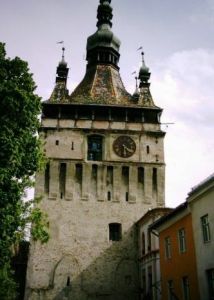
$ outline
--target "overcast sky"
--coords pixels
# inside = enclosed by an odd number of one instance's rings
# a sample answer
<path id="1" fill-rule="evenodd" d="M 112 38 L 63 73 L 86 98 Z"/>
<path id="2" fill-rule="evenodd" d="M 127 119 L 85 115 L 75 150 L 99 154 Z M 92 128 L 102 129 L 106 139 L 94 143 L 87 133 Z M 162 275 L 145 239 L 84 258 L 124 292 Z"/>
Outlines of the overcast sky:
<path id="1" fill-rule="evenodd" d="M 141 57 L 140 53 L 136 51 L 140 46 L 144 47 L 146 63 L 152 72 L 151 81 L 151 90 L 156 104 L 164 109 L 162 121 L 175 124 L 161 127 L 167 132 L 165 140 L 166 178 L 166 205 L 174 207 L 184 201 L 192 187 L 214 172 L 214 140 L 213 136 L 214 128 L 214 0 L 112 0 L 113 12 L 113 31 L 121 40 L 120 72 L 127 90 L 132 93 L 134 89 L 134 79 L 132 72 L 139 69 Z M 49 96 L 54 86 L 56 67 L 61 56 L 61 45 L 55 43 L 64 39 L 66 50 L 65 56 L 70 68 L 68 86 L 70 93 L 81 80 L 85 72 L 85 50 L 87 37 L 96 31 L 96 12 L 99 0 L 0 0 L 0 41 L 5 42 L 8 56 L 13 57 L 17 55 L 28 62 L 38 88 L 37 92 L 45 101 Z"/>

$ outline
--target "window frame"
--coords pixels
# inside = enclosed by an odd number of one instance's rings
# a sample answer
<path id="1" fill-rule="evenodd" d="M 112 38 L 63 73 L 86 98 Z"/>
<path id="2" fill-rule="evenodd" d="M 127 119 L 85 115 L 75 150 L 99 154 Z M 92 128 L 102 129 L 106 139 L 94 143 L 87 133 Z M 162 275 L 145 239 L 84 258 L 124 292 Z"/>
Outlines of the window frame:
<path id="1" fill-rule="evenodd" d="M 183 299 L 186 300 L 190 300 L 190 289 L 189 278 L 188 276 L 184 276 L 183 278 L 182 276 L 182 283 Z"/>
<path id="2" fill-rule="evenodd" d="M 122 224 L 120 223 L 109 223 L 109 241 L 116 242 L 118 242 L 122 240 Z M 116 228 L 117 228 L 118 228 L 117 233 L 116 230 L 112 230 Z"/>
<path id="3" fill-rule="evenodd" d="M 209 243 L 211 240 L 211 236 L 209 222 L 208 214 L 204 215 L 201 218 L 201 224 L 202 232 L 203 242 L 205 243 Z"/>
<path id="4" fill-rule="evenodd" d="M 166 236 L 168 237 L 165 237 L 164 241 L 165 251 L 165 257 L 166 259 L 170 259 L 172 257 L 171 240 L 170 236 Z"/>
<path id="5" fill-rule="evenodd" d="M 167 288 L 168 296 L 168 300 L 174 300 L 174 284 L 173 279 L 172 281 L 171 279 L 167 281 Z"/>
<path id="6" fill-rule="evenodd" d="M 214 268 L 211 269 L 207 270 L 206 271 L 207 279 L 207 283 L 209 295 L 209 299 L 212 300 L 214 299 Z"/>
<path id="7" fill-rule="evenodd" d="M 185 253 L 187 249 L 186 240 L 186 232 L 185 228 L 182 228 L 178 230 L 178 235 L 179 249 L 180 253 Z"/>
<path id="8" fill-rule="evenodd" d="M 103 144 L 104 137 L 101 135 L 97 134 L 87 135 L 87 160 L 90 161 L 102 161 L 103 159 L 103 154 L 104 146 L 103 148 L 104 142 Z M 93 148 L 92 143 L 94 143 L 95 144 L 97 149 L 91 149 Z M 96 157 L 93 157 L 94 156 Z"/>

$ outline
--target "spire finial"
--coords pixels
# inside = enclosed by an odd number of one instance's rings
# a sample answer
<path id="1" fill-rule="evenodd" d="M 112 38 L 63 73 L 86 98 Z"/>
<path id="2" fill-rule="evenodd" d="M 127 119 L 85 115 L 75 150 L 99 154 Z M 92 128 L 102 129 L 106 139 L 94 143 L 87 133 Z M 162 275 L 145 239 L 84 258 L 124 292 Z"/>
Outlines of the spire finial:
<path id="1" fill-rule="evenodd" d="M 145 55 L 144 51 L 141 52 L 142 58 L 142 66 L 146 68 L 145 60 L 145 56 L 143 55 Z"/>
<path id="2" fill-rule="evenodd" d="M 98 29 L 101 25 L 106 24 L 107 24 L 111 27 L 112 27 L 112 23 L 111 21 L 113 16 L 112 11 L 112 7 L 110 6 L 111 0 L 100 0 L 100 3 L 98 7 L 97 16 L 98 21 L 97 24 Z"/>
<path id="3" fill-rule="evenodd" d="M 139 72 L 139 77 L 138 77 L 140 80 L 140 87 L 141 87 L 145 84 L 146 84 L 150 85 L 149 84 L 148 82 L 151 74 L 148 67 L 146 66 L 145 61 L 144 55 L 144 51 L 141 52 L 142 58 L 142 65 Z"/>
<path id="4" fill-rule="evenodd" d="M 136 91 L 138 91 L 138 77 L 137 76 L 135 77 L 136 83 Z"/>
<path id="5" fill-rule="evenodd" d="M 63 45 L 62 50 L 62 59 L 64 62 L 64 58 L 65 48 Z"/>

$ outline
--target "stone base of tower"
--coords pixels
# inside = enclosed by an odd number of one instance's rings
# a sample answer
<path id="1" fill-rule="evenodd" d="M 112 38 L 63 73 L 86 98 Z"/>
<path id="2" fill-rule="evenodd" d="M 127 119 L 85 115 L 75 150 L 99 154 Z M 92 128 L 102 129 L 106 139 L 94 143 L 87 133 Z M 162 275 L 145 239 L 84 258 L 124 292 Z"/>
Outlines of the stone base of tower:
<path id="1" fill-rule="evenodd" d="M 69 220 L 69 207 L 67 211 L 67 216 L 60 220 L 60 216 L 56 216 L 50 220 L 51 239 L 45 246 L 38 243 L 32 243 L 31 248 L 28 266 L 26 300 L 60 300 L 64 299 L 81 300 L 93 300 L 97 299 L 114 300 L 135 300 L 139 299 L 139 284 L 137 254 L 137 237 L 136 226 L 128 220 L 123 223 L 122 241 L 109 241 L 108 233 L 108 224 L 114 221 L 108 217 L 113 213 L 108 212 L 106 218 L 104 215 L 106 211 L 105 207 L 95 210 L 93 214 L 88 215 L 87 211 L 82 211 L 85 216 L 84 220 L 75 212 Z M 119 204 L 115 203 L 115 211 L 118 215 L 117 220 L 120 219 L 126 220 L 126 216 L 118 214 Z M 94 218 L 98 213 L 101 218 Z M 49 209 L 50 216 L 52 211 L 53 207 Z M 59 218 L 57 224 L 55 218 Z M 85 225 L 80 226 L 83 221 Z M 133 214 L 133 208 L 130 209 Z M 76 232 L 73 230 L 76 226 Z M 76 216 L 76 220 L 72 220 Z"/>

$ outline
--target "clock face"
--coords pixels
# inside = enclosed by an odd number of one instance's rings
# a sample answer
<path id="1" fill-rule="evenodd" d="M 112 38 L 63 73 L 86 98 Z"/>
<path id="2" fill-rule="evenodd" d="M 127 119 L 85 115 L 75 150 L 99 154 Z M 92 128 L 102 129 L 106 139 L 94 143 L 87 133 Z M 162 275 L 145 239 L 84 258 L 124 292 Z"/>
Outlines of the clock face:
<path id="1" fill-rule="evenodd" d="M 116 154 L 121 157 L 126 158 L 130 157 L 135 153 L 136 149 L 136 145 L 134 141 L 131 137 L 127 136 L 120 136 L 114 141 L 113 145 L 113 149 Z"/>

